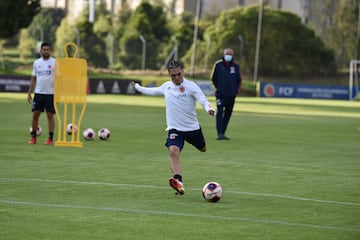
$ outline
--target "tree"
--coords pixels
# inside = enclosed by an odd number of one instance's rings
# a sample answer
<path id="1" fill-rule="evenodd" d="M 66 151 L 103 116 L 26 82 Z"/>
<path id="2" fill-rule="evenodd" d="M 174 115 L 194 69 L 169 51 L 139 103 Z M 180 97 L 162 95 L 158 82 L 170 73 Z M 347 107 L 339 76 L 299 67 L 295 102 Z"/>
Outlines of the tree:
<path id="1" fill-rule="evenodd" d="M 329 38 L 329 31 L 332 27 L 334 24 L 334 15 L 338 5 L 339 1 L 340 0 L 324 0 L 320 1 L 309 1 L 309 15 L 311 16 L 309 19 L 308 26 L 312 27 L 316 32 L 325 42 L 328 42 Z"/>
<path id="2" fill-rule="evenodd" d="M 65 57 L 64 49 L 64 45 L 69 42 L 76 42 L 76 34 L 74 28 L 74 26 L 69 23 L 69 16 L 68 16 L 64 18 L 63 19 L 60 24 L 56 31 L 56 43 L 53 50 L 54 56 L 59 57 Z M 79 50 L 79 54 L 82 58 L 84 56 L 83 51 L 80 50 L 82 49 L 77 49 Z"/>
<path id="3" fill-rule="evenodd" d="M 348 67 L 350 60 L 358 58 L 360 56 L 359 47 L 359 40 L 357 34 L 358 28 L 359 8 L 360 4 L 360 0 L 341 0 L 338 4 L 334 17 L 334 23 L 330 30 L 330 38 L 328 43 L 332 48 L 337 50 L 337 61 L 340 67 Z"/>
<path id="4" fill-rule="evenodd" d="M 40 0 L 13 0 L 9 1 L 0 1 L 0 39 L 6 39 L 11 37 L 15 35 L 20 29 L 28 26 L 31 22 L 33 18 L 40 10 Z"/>
<path id="5" fill-rule="evenodd" d="M 314 31 L 302 24 L 300 18 L 294 14 L 289 12 L 276 10 L 265 7 L 263 13 L 263 20 L 260 55 L 259 69 L 259 73 L 264 75 L 289 76 L 302 76 L 312 74 L 328 73 L 336 70 L 334 60 L 334 55 L 332 51 L 326 47 L 320 38 L 316 36 Z M 240 46 L 239 35 L 241 35 L 244 41 L 241 63 L 243 71 L 250 74 L 254 71 L 254 60 L 259 8 L 256 6 L 239 7 L 223 12 L 213 25 L 206 29 L 205 34 L 209 36 L 212 40 L 212 47 L 209 53 L 209 61 L 213 62 L 217 60 L 222 56 L 222 52 L 225 47 L 230 47 L 234 49 L 236 53 L 240 53 Z M 199 54 L 204 54 L 204 50 L 199 49 Z M 234 60 L 239 60 L 238 54 Z M 200 48 L 205 45 L 200 43 Z M 200 55 L 197 59 L 201 60 Z M 200 60 L 199 64 L 202 64 Z"/>
<path id="6" fill-rule="evenodd" d="M 97 5 L 96 10 L 96 20 L 93 27 L 93 30 L 96 35 L 101 38 L 107 37 L 107 35 L 111 32 L 112 28 L 111 23 L 111 17 L 109 12 L 107 11 L 106 6 L 106 2 L 103 0 L 101 0 L 99 4 Z"/>
<path id="7" fill-rule="evenodd" d="M 44 39 L 42 39 L 46 42 L 48 42 L 52 45 L 55 44 L 56 40 L 56 30 L 59 26 L 62 20 L 66 15 L 66 14 L 65 10 L 58 8 L 47 8 L 42 10 L 41 11 L 41 12 L 34 17 L 32 22 L 29 26 L 28 28 L 32 36 L 38 36 L 39 34 L 39 28 L 41 27 L 44 32 Z"/>
<path id="8" fill-rule="evenodd" d="M 119 44 L 121 51 L 119 58 L 123 65 L 130 69 L 139 69 L 141 65 L 142 51 L 142 43 L 140 39 L 140 35 L 146 39 L 146 68 L 153 69 L 159 69 L 163 61 L 164 60 L 159 57 L 170 36 L 167 26 L 167 21 L 163 9 L 160 5 L 152 5 L 147 1 L 143 1 L 136 9 L 131 16 L 125 27 L 125 31 L 120 40 Z"/>
<path id="9" fill-rule="evenodd" d="M 46 8 L 36 15 L 29 26 L 21 31 L 18 49 L 19 47 L 21 57 L 29 56 L 29 53 L 35 53 L 33 52 L 39 53 L 39 49 L 35 49 L 36 47 L 36 42 L 44 41 L 50 43 L 53 47 L 56 41 L 56 31 L 60 24 L 62 19 L 65 17 L 65 11 L 61 9 L 57 8 L 58 9 L 52 8 Z"/>
<path id="10" fill-rule="evenodd" d="M 186 12 L 181 15 L 181 18 L 179 22 L 178 21 L 178 26 L 174 28 L 176 31 L 174 35 L 177 40 L 178 40 L 179 44 L 179 58 L 180 58 L 185 55 L 188 49 L 190 49 L 193 42 L 194 21 L 194 17 L 191 13 L 187 12 Z"/>
<path id="11" fill-rule="evenodd" d="M 110 44 L 112 52 L 110 51 L 112 55 L 111 58 L 113 61 L 111 66 L 110 67 L 115 69 L 119 69 L 121 68 L 121 64 L 118 57 L 119 55 L 119 44 L 118 44 L 120 39 L 124 34 L 126 30 L 126 25 L 131 16 L 132 12 L 130 6 L 126 0 L 121 1 L 121 8 L 115 16 L 111 19 L 113 28 L 112 29 L 111 34 L 113 35 L 113 39 L 111 39 L 113 42 L 110 41 Z"/>
<path id="12" fill-rule="evenodd" d="M 116 39 L 118 40 L 122 37 L 126 30 L 126 25 L 131 17 L 132 13 L 132 11 L 129 4 L 128 4 L 126 0 L 123 0 L 122 3 L 121 9 L 119 11 L 117 15 L 113 21 L 114 30 L 113 31 L 114 34 Z"/>
<path id="13" fill-rule="evenodd" d="M 35 40 L 30 35 L 28 29 L 24 29 L 26 28 L 20 30 L 19 44 L 18 46 L 20 58 L 23 60 L 29 57 L 33 57 L 35 54 L 34 48 L 36 44 Z"/>
<path id="14" fill-rule="evenodd" d="M 89 8 L 85 8 L 81 13 L 79 17 L 73 23 L 69 23 L 68 17 L 64 18 L 60 26 L 57 30 L 56 34 L 57 38 L 55 52 L 59 56 L 64 56 L 64 52 L 63 47 L 68 42 L 72 42 L 76 43 L 76 35 L 75 28 L 80 32 L 81 43 L 79 47 L 78 52 L 81 58 L 85 58 L 89 66 L 102 67 L 102 68 L 107 67 L 109 63 L 106 54 L 106 46 L 105 41 L 102 36 L 103 36 L 104 32 L 100 31 L 96 34 L 94 31 L 94 25 L 101 15 L 97 16 L 94 24 L 88 21 L 89 12 Z"/>
<path id="15" fill-rule="evenodd" d="M 86 8 L 76 20 L 75 25 L 79 30 L 81 34 L 81 39 L 83 39 L 81 46 L 83 50 L 83 57 L 87 59 L 89 65 L 97 67 L 108 67 L 109 62 L 106 53 L 106 44 L 104 38 L 99 36 L 104 33 L 97 35 L 94 31 L 94 25 L 101 15 L 96 17 L 96 20 L 94 24 L 88 21 L 89 12 L 89 8 Z"/>
<path id="16" fill-rule="evenodd" d="M 172 38 L 168 40 L 168 42 L 164 49 L 162 53 L 161 58 L 167 58 L 173 49 L 175 45 L 175 39 L 178 46 L 178 58 L 181 59 L 187 52 L 191 47 L 193 41 L 194 21 L 194 15 L 190 12 L 185 12 L 178 16 L 174 15 L 168 22 L 169 29 L 171 34 Z M 176 57 L 173 54 L 172 58 Z"/>
<path id="17" fill-rule="evenodd" d="M 95 22 L 93 27 L 93 31 L 99 39 L 103 39 L 102 40 L 105 44 L 105 49 L 104 47 L 103 52 L 107 58 L 107 66 L 105 67 L 109 67 L 110 64 L 114 64 L 113 57 L 114 59 L 114 48 L 115 42 L 113 33 L 115 28 L 113 24 L 112 23 L 114 19 L 112 19 L 112 17 L 110 13 L 107 9 L 105 0 L 101 0 L 99 4 L 97 5 L 96 10 L 96 17 Z"/>

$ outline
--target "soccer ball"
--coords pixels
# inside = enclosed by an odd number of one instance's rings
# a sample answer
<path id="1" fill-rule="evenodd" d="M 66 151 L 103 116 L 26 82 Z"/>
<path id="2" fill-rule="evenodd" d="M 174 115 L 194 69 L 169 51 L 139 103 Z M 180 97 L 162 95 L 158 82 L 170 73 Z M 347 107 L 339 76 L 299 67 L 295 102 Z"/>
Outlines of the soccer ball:
<path id="1" fill-rule="evenodd" d="M 66 130 L 67 134 L 71 135 L 72 133 L 72 128 L 75 134 L 76 133 L 78 128 L 77 129 L 77 125 L 76 125 L 71 123 L 67 125 Z"/>
<path id="2" fill-rule="evenodd" d="M 222 196 L 223 192 L 222 187 L 219 183 L 215 182 L 209 182 L 205 184 L 202 190 L 202 194 L 205 200 L 209 202 L 216 202 L 220 200 Z"/>
<path id="3" fill-rule="evenodd" d="M 96 135 L 95 131 L 91 128 L 88 128 L 83 131 L 83 136 L 85 140 L 94 140 Z"/>
<path id="4" fill-rule="evenodd" d="M 106 128 L 102 128 L 98 131 L 98 135 L 101 140 L 108 140 L 110 136 L 110 131 Z"/>
<path id="5" fill-rule="evenodd" d="M 39 136 L 41 135 L 42 131 L 42 129 L 40 125 L 39 124 L 36 130 L 36 135 Z M 30 135 L 33 130 L 31 126 L 29 130 L 30 133 Z"/>

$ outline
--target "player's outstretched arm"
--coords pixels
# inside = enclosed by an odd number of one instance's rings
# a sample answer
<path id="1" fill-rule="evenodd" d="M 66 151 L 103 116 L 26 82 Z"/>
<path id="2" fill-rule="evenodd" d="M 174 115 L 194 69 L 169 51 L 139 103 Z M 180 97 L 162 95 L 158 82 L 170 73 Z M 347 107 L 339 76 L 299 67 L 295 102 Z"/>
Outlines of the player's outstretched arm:
<path id="1" fill-rule="evenodd" d="M 141 93 L 148 95 L 163 95 L 162 88 L 160 87 L 144 87 L 139 84 L 140 83 L 131 82 L 135 90 Z"/>

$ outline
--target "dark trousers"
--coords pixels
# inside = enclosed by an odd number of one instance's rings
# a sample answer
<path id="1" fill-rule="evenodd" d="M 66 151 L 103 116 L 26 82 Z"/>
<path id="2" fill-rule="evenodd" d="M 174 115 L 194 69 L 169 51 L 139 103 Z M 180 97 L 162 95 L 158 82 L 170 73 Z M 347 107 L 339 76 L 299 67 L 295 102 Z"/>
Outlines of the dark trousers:
<path id="1" fill-rule="evenodd" d="M 221 134 L 225 134 L 229 121 L 231 117 L 234 105 L 235 99 L 235 97 L 220 97 L 222 98 L 217 98 L 217 106 L 216 125 L 218 135 Z"/>

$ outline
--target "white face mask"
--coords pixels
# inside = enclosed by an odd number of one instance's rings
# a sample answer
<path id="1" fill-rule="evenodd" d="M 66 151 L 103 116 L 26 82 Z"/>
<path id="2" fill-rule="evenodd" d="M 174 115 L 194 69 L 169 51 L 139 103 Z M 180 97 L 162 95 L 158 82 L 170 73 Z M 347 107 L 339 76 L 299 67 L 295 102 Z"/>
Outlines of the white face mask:
<path id="1" fill-rule="evenodd" d="M 232 59 L 232 55 L 224 55 L 224 59 L 225 61 L 230 62 Z"/>

